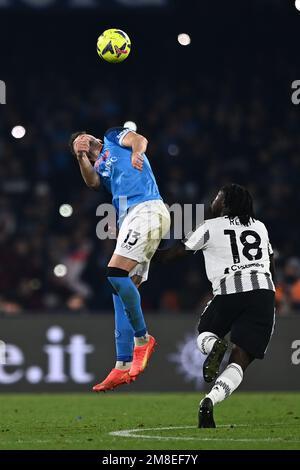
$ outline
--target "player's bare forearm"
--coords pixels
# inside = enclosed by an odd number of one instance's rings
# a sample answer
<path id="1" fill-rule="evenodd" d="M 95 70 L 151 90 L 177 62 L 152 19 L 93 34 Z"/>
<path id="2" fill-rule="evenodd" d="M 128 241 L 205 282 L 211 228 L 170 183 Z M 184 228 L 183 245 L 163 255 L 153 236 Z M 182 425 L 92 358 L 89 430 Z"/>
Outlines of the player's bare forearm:
<path id="1" fill-rule="evenodd" d="M 137 153 L 141 154 L 145 153 L 147 149 L 148 141 L 146 138 L 141 135 L 136 134 L 132 142 L 132 149 L 133 153 Z"/>
<path id="2" fill-rule="evenodd" d="M 132 153 L 131 160 L 133 167 L 141 171 L 143 167 L 143 155 L 146 151 L 148 143 L 148 140 L 143 136 L 139 134 L 133 132 L 129 132 L 125 136 L 123 140 L 123 145 L 127 147 L 132 147 Z"/>
<path id="3" fill-rule="evenodd" d="M 168 263 L 183 257 L 187 252 L 181 240 L 173 240 L 173 242 L 168 246 L 161 250 L 159 250 L 159 254 L 160 260 L 163 263 Z"/>
<path id="4" fill-rule="evenodd" d="M 95 171 L 86 154 L 87 153 L 83 153 L 77 157 L 77 158 L 82 176 L 87 186 L 92 189 L 98 189 L 100 185 L 100 179 L 98 175 Z"/>

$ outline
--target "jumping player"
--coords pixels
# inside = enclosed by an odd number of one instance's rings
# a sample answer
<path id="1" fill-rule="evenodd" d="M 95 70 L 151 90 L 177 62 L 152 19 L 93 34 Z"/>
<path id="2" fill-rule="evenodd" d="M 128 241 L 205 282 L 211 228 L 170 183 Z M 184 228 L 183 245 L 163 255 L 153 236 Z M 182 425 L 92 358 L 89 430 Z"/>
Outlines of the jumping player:
<path id="1" fill-rule="evenodd" d="M 163 236 L 168 232 L 170 225 L 170 215 L 162 200 L 148 159 L 145 154 L 148 142 L 146 138 L 126 128 L 113 128 L 104 133 L 104 141 L 84 132 L 78 132 L 72 135 L 70 141 L 70 149 L 77 158 L 82 176 L 88 187 L 97 190 L 101 185 L 112 194 L 112 199 L 119 221 L 119 231 L 115 250 L 108 264 L 107 277 L 113 289 L 113 298 L 115 317 L 116 364 L 104 381 L 94 386 L 93 391 L 104 391 L 113 389 L 118 386 L 133 381 L 146 367 L 156 344 L 155 338 L 148 333 L 141 306 L 141 301 L 138 286 L 147 279 L 150 262 Z"/>
<path id="2" fill-rule="evenodd" d="M 199 404 L 199 428 L 214 428 L 213 407 L 230 396 L 242 382 L 245 370 L 254 359 L 263 359 L 274 329 L 274 268 L 273 253 L 265 225 L 254 217 L 252 197 L 246 188 L 234 184 L 223 186 L 212 203 L 211 207 L 214 218 L 206 221 L 184 241 L 188 250 L 203 250 L 207 275 L 212 284 L 214 296 L 202 313 L 198 328 L 199 334 L 197 341 L 200 351 L 207 356 L 203 366 L 203 375 L 206 382 L 216 381 L 211 390 Z M 228 346 L 225 336 L 230 332 L 233 346 L 226 369 L 218 376 L 219 368 Z"/>

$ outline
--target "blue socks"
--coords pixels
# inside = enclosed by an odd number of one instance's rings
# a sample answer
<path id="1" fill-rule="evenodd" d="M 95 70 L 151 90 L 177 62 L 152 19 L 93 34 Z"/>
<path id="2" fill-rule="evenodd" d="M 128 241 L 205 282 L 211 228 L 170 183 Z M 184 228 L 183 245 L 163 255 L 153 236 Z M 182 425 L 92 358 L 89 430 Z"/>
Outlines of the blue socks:
<path id="1" fill-rule="evenodd" d="M 115 315 L 115 338 L 117 361 L 128 362 L 132 362 L 134 343 L 134 331 L 130 323 L 127 315 L 124 308 L 122 301 L 118 295 L 113 294 L 113 299 Z"/>
<path id="2" fill-rule="evenodd" d="M 134 331 L 134 336 L 138 337 L 145 336 L 147 331 L 146 325 L 144 319 L 143 313 L 141 307 L 141 301 L 139 292 L 136 286 L 128 276 L 128 272 L 124 270 L 117 268 L 108 268 L 108 279 L 111 284 L 121 299 L 129 319 L 129 321 Z"/>

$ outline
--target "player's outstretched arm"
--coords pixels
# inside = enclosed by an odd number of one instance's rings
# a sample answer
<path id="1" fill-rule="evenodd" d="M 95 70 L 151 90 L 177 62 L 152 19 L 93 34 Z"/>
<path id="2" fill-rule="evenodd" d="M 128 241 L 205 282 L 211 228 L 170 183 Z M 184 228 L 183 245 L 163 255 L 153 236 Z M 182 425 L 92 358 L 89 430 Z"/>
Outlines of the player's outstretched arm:
<path id="1" fill-rule="evenodd" d="M 124 137 L 122 143 L 123 146 L 132 148 L 132 154 L 131 158 L 132 166 L 137 169 L 141 171 L 143 168 L 143 155 L 146 151 L 148 143 L 148 140 L 143 136 L 134 132 L 128 132 Z"/>
<path id="2" fill-rule="evenodd" d="M 184 245 L 181 240 L 174 240 L 170 246 L 166 249 L 158 251 L 160 259 L 164 263 L 168 263 L 183 257 L 183 256 L 189 251 L 185 249 Z"/>

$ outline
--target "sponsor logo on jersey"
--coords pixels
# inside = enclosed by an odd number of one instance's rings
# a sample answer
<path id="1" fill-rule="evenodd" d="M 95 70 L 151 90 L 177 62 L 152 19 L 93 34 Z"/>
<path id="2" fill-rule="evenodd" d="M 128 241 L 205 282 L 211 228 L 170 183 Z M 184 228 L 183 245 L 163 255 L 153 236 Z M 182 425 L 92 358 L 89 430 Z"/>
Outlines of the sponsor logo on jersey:
<path id="1" fill-rule="evenodd" d="M 250 263 L 252 264 L 240 265 L 236 265 L 236 264 L 229 267 L 226 267 L 224 271 L 224 274 L 229 274 L 231 270 L 232 271 L 234 272 L 238 271 L 255 267 L 256 268 L 260 268 L 265 269 L 265 267 L 263 263 Z"/>
<path id="2" fill-rule="evenodd" d="M 110 152 L 107 148 L 103 154 L 100 154 L 100 156 L 96 161 L 94 165 L 94 169 L 97 170 L 100 166 L 102 162 L 106 162 L 109 156 L 110 156 Z"/>
<path id="3" fill-rule="evenodd" d="M 95 163 L 94 168 L 96 171 L 99 167 L 101 174 L 101 176 L 106 177 L 110 177 L 111 175 L 111 169 L 112 165 L 118 161 L 118 158 L 114 156 L 111 156 L 110 152 L 107 148 L 105 151 Z"/>

